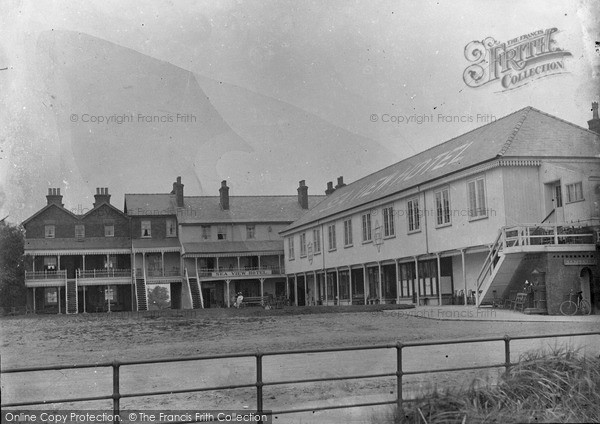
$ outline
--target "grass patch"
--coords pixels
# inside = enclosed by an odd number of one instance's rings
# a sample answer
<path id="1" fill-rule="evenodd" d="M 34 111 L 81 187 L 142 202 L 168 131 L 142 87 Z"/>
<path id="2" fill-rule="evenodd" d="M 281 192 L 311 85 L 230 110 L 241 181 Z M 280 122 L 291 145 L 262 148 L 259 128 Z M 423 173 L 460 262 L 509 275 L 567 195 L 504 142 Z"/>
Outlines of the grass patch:
<path id="1" fill-rule="evenodd" d="M 406 403 L 404 411 L 395 410 L 382 421 L 380 416 L 372 422 L 415 423 L 524 423 L 555 422 L 600 422 L 600 358 L 590 358 L 573 349 L 561 347 L 556 347 L 548 351 L 534 351 L 523 355 L 517 363 L 501 375 L 497 385 L 481 387 L 481 381 L 474 379 L 469 388 L 449 390 L 442 392 L 435 391 L 428 399 L 416 402 Z"/>

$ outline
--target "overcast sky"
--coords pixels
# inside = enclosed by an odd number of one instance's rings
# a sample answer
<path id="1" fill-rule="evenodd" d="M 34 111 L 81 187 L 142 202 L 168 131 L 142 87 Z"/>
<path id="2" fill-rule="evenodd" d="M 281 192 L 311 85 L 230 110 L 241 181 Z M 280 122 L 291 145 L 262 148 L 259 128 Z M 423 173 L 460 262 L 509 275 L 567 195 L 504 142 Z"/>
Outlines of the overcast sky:
<path id="1" fill-rule="evenodd" d="M 342 174 L 348 182 L 486 123 L 476 115 L 501 117 L 528 105 L 582 126 L 591 118 L 590 105 L 600 97 L 598 78 L 600 57 L 593 43 L 599 39 L 598 1 L 432 1 L 426 2 L 376 1 L 152 1 L 132 4 L 115 0 L 86 2 L 58 1 L 2 1 L 1 9 L 0 68 L 2 106 L 0 134 L 0 219 L 9 213 L 13 222 L 21 221 L 45 204 L 44 194 L 48 187 L 62 187 L 67 207 L 90 203 L 93 187 L 109 185 L 116 206 L 121 207 L 124 192 L 167 192 L 176 175 L 184 175 L 187 195 L 218 194 L 218 181 L 227 178 L 234 194 L 294 194 L 298 179 L 306 179 L 312 194 L 322 193 L 326 182 Z M 179 129 L 167 156 L 182 157 L 178 162 L 158 161 L 154 168 L 167 167 L 153 178 L 143 166 L 112 161 L 101 162 L 98 153 L 81 152 L 73 145 L 86 134 L 106 146 L 111 137 L 133 139 L 141 132 L 114 126 L 100 135 L 95 127 L 76 126 L 68 122 L 70 115 L 96 112 L 120 114 L 158 105 L 165 93 L 150 86 L 136 89 L 136 104 L 114 90 L 111 80 L 145 81 L 148 75 L 116 76 L 115 69 L 129 69 L 120 63 L 142 55 L 190 73 L 169 71 L 170 92 L 187 93 L 185 88 L 173 88 L 182 78 L 198 85 L 198 95 L 206 98 L 221 130 Z M 565 73 L 537 80 L 515 90 L 504 91 L 498 82 L 471 89 L 463 80 L 463 71 L 470 63 L 463 57 L 466 44 L 489 37 L 501 42 L 555 26 L 555 44 L 572 55 L 565 59 Z M 434 115 L 434 122 L 386 123 L 384 116 Z M 438 115 L 472 117 L 465 122 L 440 122 Z M 105 61 L 108 76 L 80 70 L 93 59 L 96 72 L 102 73 Z M 194 134 L 204 134 L 209 143 L 189 146 Z M 334 150 L 343 150 L 343 139 L 349 139 L 349 153 L 336 155 Z M 53 33 L 76 32 L 78 39 L 48 35 Z M 302 151 L 302 124 L 311 140 Z M 161 139 L 168 138 L 171 126 L 158 129 Z M 194 111 L 196 96 L 184 103 Z M 184 112 L 183 103 L 168 112 Z M 130 152 L 114 149 L 123 158 Z M 137 150 L 140 140 L 131 140 Z M 92 44 L 97 39 L 108 44 Z M 144 110 L 154 115 L 160 110 Z"/>

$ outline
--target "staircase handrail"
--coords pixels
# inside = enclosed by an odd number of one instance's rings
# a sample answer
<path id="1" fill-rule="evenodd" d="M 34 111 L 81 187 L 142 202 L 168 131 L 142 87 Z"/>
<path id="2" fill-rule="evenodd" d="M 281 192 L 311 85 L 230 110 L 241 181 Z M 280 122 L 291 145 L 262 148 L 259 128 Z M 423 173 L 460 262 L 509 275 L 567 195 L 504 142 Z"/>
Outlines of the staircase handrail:
<path id="1" fill-rule="evenodd" d="M 493 243 L 491 248 L 477 277 L 477 290 L 478 292 L 483 282 L 484 279 L 481 277 L 486 274 L 493 263 L 493 261 L 497 255 L 501 251 L 501 247 L 505 245 L 505 231 L 506 227 L 502 227 L 498 232 L 498 235 Z"/>
<path id="2" fill-rule="evenodd" d="M 184 271 L 185 277 L 187 284 L 187 288 L 192 309 L 194 308 L 193 299 L 191 291 L 190 283 L 189 278 L 189 274 L 187 269 L 188 268 L 184 266 Z"/>

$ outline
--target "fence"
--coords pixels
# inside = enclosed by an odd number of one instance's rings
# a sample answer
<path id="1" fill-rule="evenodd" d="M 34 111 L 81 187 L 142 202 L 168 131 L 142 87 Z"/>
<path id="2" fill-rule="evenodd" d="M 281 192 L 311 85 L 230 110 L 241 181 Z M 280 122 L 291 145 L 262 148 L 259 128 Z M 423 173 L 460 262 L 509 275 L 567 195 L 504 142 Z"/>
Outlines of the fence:
<path id="1" fill-rule="evenodd" d="M 422 399 L 415 398 L 405 399 L 403 395 L 403 377 L 410 375 L 501 368 L 509 369 L 512 364 L 510 360 L 511 352 L 511 341 L 582 336 L 600 336 L 600 332 L 593 332 L 527 336 L 478 338 L 461 340 L 438 341 L 402 342 L 390 344 L 366 346 L 297 350 L 215 355 L 151 360 L 112 362 L 93 364 L 17 368 L 0 370 L 1 374 L 92 368 L 112 368 L 112 394 L 108 395 L 21 402 L 2 403 L 1 408 L 29 406 L 47 404 L 113 400 L 113 415 L 119 415 L 121 399 L 128 398 L 238 389 L 256 387 L 256 396 L 257 414 L 262 414 L 264 410 L 263 387 L 270 386 L 312 383 L 361 379 L 395 377 L 397 386 L 397 396 L 394 400 L 283 410 L 272 410 L 271 415 L 278 415 L 339 409 L 387 405 L 395 404 L 401 409 L 405 402 L 414 402 Z M 122 367 L 138 365 L 160 364 L 221 359 L 242 358 L 251 358 L 255 358 L 256 366 L 256 379 L 254 383 L 185 389 L 127 393 L 120 393 L 120 372 Z M 396 352 L 396 370 L 388 373 L 352 375 L 345 376 L 273 381 L 263 382 L 263 358 L 270 356 L 281 356 L 302 354 L 376 350 L 393 348 Z M 504 342 L 504 362 L 497 364 L 448 368 L 425 369 L 416 371 L 403 371 L 403 356 L 405 348 L 414 347 L 459 344 L 472 344 L 486 342 Z"/>

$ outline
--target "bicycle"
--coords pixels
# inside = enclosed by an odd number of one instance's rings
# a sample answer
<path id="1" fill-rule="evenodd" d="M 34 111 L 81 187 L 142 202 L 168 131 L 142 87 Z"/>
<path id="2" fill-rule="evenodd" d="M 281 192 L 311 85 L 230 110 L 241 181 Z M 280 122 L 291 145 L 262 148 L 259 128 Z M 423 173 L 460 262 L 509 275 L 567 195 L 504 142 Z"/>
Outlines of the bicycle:
<path id="1" fill-rule="evenodd" d="M 571 290 L 568 296 L 568 300 L 563 301 L 560 306 L 560 310 L 561 314 L 566 315 L 575 315 L 579 310 L 582 315 L 589 315 L 591 312 L 591 308 L 590 304 L 587 300 L 583 299 L 582 291 L 577 292 L 577 300 L 576 302 L 571 299 L 574 297 L 574 292 L 575 291 Z"/>

